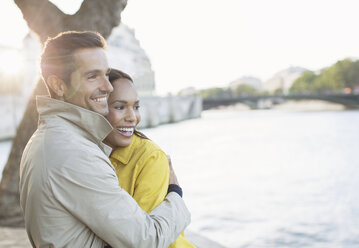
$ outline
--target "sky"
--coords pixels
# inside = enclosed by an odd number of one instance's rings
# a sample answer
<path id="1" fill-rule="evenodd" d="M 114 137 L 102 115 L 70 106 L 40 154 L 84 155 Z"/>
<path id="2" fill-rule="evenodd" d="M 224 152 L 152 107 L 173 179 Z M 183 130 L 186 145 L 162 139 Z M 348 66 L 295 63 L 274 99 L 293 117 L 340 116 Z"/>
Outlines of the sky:
<path id="1" fill-rule="evenodd" d="M 359 33 L 357 27 L 359 23 L 359 1 L 355 0 L 226 0 L 219 1 L 209 0 L 128 0 L 127 6 L 122 13 L 122 22 L 134 29 L 137 38 L 151 60 L 152 68 L 155 72 L 156 87 L 159 94 L 176 93 L 181 89 L 192 86 L 198 89 L 213 87 L 225 87 L 232 81 L 244 76 L 253 76 L 265 81 L 278 72 L 291 66 L 298 66 L 313 70 L 317 70 L 331 65 L 337 61 L 348 57 L 359 58 Z M 0 5 L 0 45 L 22 47 L 22 39 L 26 34 L 28 29 L 20 11 L 12 0 L 6 1 L 1 0 Z M 70 14 L 76 12 L 82 0 L 52 0 L 63 11 Z"/>

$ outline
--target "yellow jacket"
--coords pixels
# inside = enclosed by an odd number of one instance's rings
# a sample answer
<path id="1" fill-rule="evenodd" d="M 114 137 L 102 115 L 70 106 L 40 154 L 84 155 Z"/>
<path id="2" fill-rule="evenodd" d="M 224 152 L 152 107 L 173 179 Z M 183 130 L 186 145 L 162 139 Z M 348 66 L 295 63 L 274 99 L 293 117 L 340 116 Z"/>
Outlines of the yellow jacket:
<path id="1" fill-rule="evenodd" d="M 166 155 L 153 141 L 133 135 L 132 143 L 126 147 L 121 147 L 114 150 L 110 156 L 110 160 L 115 168 L 118 178 L 120 186 L 132 196 L 143 210 L 149 213 L 151 211 L 163 201 L 167 193 L 169 180 L 169 173 L 168 160 Z M 195 247 L 191 243 L 184 238 L 183 232 L 174 243 L 169 248 Z"/>

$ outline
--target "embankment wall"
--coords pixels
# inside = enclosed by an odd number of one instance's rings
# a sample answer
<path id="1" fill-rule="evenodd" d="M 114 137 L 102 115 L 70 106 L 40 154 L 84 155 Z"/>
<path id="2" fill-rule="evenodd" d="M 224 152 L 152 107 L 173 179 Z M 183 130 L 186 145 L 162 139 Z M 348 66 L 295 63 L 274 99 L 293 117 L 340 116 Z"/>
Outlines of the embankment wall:
<path id="1" fill-rule="evenodd" d="M 141 103 L 140 104 L 141 121 L 138 127 L 141 128 L 145 128 L 154 127 L 163 124 L 177 122 L 188 119 L 197 118 L 201 116 L 202 106 L 202 100 L 200 96 L 169 96 L 165 97 L 145 96 L 140 98 Z M 11 139 L 16 134 L 16 130 L 22 118 L 27 103 L 27 99 L 21 96 L 13 95 L 0 95 L 0 115 L 2 119 L 0 122 L 0 140 Z"/>

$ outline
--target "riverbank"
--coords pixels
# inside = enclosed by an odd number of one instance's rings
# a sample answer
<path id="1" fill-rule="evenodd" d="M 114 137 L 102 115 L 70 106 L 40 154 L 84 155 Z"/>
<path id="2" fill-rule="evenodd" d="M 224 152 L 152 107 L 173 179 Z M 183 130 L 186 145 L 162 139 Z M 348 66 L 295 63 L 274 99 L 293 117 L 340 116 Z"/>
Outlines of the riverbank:
<path id="1" fill-rule="evenodd" d="M 31 247 L 31 245 L 28 239 L 26 232 L 24 228 L 18 228 L 0 227 L 0 247 L 15 248 L 27 248 Z M 190 240 L 197 248 L 225 248 L 225 247 L 206 238 L 198 234 L 189 231 L 185 233 L 185 235 L 189 241 Z"/>
<path id="2" fill-rule="evenodd" d="M 265 109 L 272 110 L 297 111 L 334 111 L 345 110 L 348 108 L 344 105 L 321 100 L 289 100 L 283 102 L 279 104 L 274 104 L 266 107 Z M 245 111 L 252 110 L 249 106 L 242 103 L 238 103 L 228 106 L 220 106 L 213 109 L 220 110 L 225 109 L 230 110 L 241 111 Z"/>
<path id="3" fill-rule="evenodd" d="M 178 96 L 170 95 L 165 97 L 153 96 L 145 96 L 141 97 L 141 106 L 140 110 L 141 116 L 141 121 L 138 126 L 138 128 L 144 128 L 155 127 L 162 124 L 173 123 L 189 119 L 198 118 L 201 116 L 202 108 L 202 100 L 200 96 Z M 11 139 L 15 136 L 17 127 L 20 123 L 22 119 L 28 99 L 21 96 L 8 94 L 6 95 L 2 94 L 0 98 L 0 114 L 3 118 L 0 124 L 0 141 Z"/>
<path id="4" fill-rule="evenodd" d="M 345 105 L 341 104 L 334 103 L 326 101 L 318 100 L 288 100 L 290 101 L 286 101 L 281 104 L 274 105 L 271 109 L 278 110 L 299 111 L 332 111 L 345 110 L 347 109 Z"/>

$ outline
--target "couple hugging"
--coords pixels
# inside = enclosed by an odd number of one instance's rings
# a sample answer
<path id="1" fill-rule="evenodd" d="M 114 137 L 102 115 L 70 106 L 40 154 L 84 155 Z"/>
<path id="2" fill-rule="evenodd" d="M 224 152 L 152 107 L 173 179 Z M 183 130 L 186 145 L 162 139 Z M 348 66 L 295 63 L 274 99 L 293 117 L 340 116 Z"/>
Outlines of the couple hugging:
<path id="1" fill-rule="evenodd" d="M 88 31 L 82 32 L 68 31 L 47 40 L 41 58 L 41 72 L 51 97 L 37 96 L 37 109 L 39 113 L 38 128 L 30 139 L 23 153 L 20 166 L 20 201 L 24 216 L 27 233 L 33 247 L 68 247 L 75 248 L 92 247 L 96 248 L 109 247 L 195 247 L 184 238 L 183 232 L 190 222 L 190 214 L 182 198 L 182 191 L 167 155 L 153 142 L 135 128 L 140 120 L 138 96 L 130 76 L 118 70 L 109 68 L 105 52 L 106 43 L 103 37 L 95 32 Z"/>

